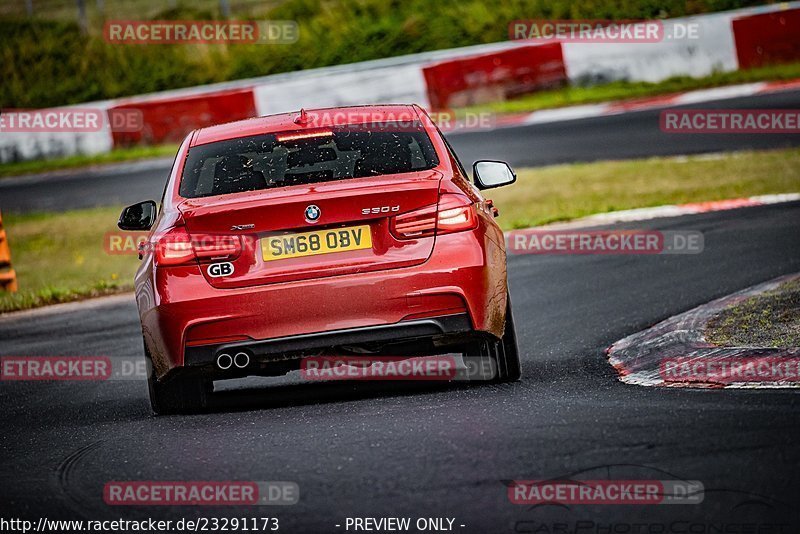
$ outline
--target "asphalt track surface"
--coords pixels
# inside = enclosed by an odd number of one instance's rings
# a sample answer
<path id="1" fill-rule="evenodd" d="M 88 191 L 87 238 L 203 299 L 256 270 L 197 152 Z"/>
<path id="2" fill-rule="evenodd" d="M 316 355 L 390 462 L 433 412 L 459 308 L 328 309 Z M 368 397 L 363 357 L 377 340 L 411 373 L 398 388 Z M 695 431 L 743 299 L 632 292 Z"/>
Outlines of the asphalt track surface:
<path id="1" fill-rule="evenodd" d="M 455 532 L 716 532 L 745 532 L 755 522 L 764 532 L 796 532 L 800 526 L 797 502 L 800 492 L 800 420 L 797 391 L 651 389 L 621 384 L 602 353 L 611 343 L 676 313 L 766 279 L 800 270 L 800 202 L 617 226 L 704 232 L 703 254 L 664 256 L 510 256 L 509 270 L 523 364 L 523 381 L 508 385 L 350 383 L 304 384 L 295 376 L 278 379 L 248 380 L 215 391 L 212 413 L 195 416 L 152 417 L 144 381 L 74 382 L 0 382 L 0 420 L 3 461 L 0 465 L 1 517 L 84 519 L 212 517 L 279 517 L 282 532 L 343 532 L 346 517 L 454 517 Z M 658 109 L 614 116 L 448 136 L 466 164 L 480 158 L 505 159 L 517 166 L 800 145 L 798 135 L 666 135 L 658 129 Z M 123 296 L 0 318 L 0 356 L 105 355 L 114 358 L 142 358 L 139 324 L 132 297 Z M 159 198 L 171 160 L 167 159 L 90 170 L 0 180 L 0 210 L 22 212 L 129 203 L 146 198 Z M 110 507 L 102 501 L 103 484 L 116 480 L 280 480 L 298 482 L 301 502 L 291 507 L 202 508 L 194 507 Z M 656 506 L 514 505 L 507 500 L 505 480 L 551 479 L 697 480 L 706 488 L 701 504 Z M 799 108 L 800 92 L 794 91 L 693 106 L 700 108 Z"/>
<path id="2" fill-rule="evenodd" d="M 213 412 L 194 416 L 151 416 L 144 382 L 0 382 L 0 420 L 3 460 L 0 464 L 0 500 L 3 517 L 83 519 L 213 517 L 279 517 L 281 532 L 344 532 L 346 517 L 455 517 L 455 532 L 732 532 L 797 532 L 800 527 L 800 412 L 797 391 L 656 389 L 622 384 L 604 358 L 604 349 L 618 339 L 696 305 L 770 278 L 800 270 L 800 202 L 636 223 L 635 228 L 703 231 L 706 250 L 697 255 L 645 256 L 510 256 L 510 279 L 523 365 L 523 380 L 505 385 L 304 384 L 291 377 L 247 382 L 213 395 Z M 106 355 L 113 358 L 142 357 L 139 326 L 132 296 L 121 297 L 0 318 L 0 355 Z M 300 503 L 286 507 L 205 508 L 189 507 L 110 507 L 101 498 L 105 482 L 127 480 L 281 480 L 299 483 Z M 558 505 L 530 506 L 510 504 L 503 481 L 552 479 L 697 480 L 705 487 L 703 503 L 688 505 Z"/>
<path id="3" fill-rule="evenodd" d="M 774 134 L 724 134 L 720 135 L 668 134 L 659 130 L 659 109 L 653 109 L 618 115 L 545 124 L 512 127 L 487 131 L 452 133 L 448 137 L 465 165 L 469 166 L 477 159 L 504 159 L 514 166 L 536 166 L 572 162 L 718 152 L 736 150 L 778 148 L 800 145 L 800 135 Z M 7 212 L 52 211 L 107 205 L 129 204 L 147 199 L 160 199 L 173 158 L 163 158 L 159 160 L 40 175 L 0 179 L 0 210 Z M 740 109 L 800 109 L 800 90 L 776 93 L 724 100 L 679 107 L 703 109 L 719 108 Z"/>

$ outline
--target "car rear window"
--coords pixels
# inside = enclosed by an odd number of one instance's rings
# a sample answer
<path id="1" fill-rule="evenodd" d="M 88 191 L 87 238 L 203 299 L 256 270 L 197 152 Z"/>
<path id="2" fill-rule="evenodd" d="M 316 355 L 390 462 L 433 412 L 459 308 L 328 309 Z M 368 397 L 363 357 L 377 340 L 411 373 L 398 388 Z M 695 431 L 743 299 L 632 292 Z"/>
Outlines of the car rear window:
<path id="1" fill-rule="evenodd" d="M 180 186 L 180 196 L 191 198 L 314 183 L 419 171 L 434 168 L 439 162 L 430 139 L 420 123 L 384 123 L 378 125 L 357 125 L 251 136 L 200 145 L 189 150 Z"/>

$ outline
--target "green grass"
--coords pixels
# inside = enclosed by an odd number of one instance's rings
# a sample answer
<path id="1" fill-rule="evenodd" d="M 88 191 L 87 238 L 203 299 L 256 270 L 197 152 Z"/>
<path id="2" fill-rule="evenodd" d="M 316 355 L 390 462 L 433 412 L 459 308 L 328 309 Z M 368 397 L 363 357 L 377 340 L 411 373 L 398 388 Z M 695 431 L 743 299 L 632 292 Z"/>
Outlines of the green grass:
<path id="1" fill-rule="evenodd" d="M 127 148 L 119 148 L 107 153 L 92 155 L 78 155 L 60 158 L 41 160 L 34 160 L 0 164 L 0 178 L 55 170 L 75 168 L 143 159 L 168 156 L 174 156 L 177 152 L 178 146 L 173 144 L 166 145 L 133 147 Z"/>
<path id="2" fill-rule="evenodd" d="M 457 110 L 457 115 L 462 116 L 468 113 L 488 112 L 497 114 L 529 112 L 544 109 L 662 95 L 684 91 L 760 81 L 771 81 L 800 79 L 800 62 L 783 65 L 776 65 L 753 69 L 722 73 L 718 72 L 706 77 L 696 78 L 684 76 L 671 78 L 658 83 L 620 81 L 588 87 L 568 87 L 538 92 L 511 100 L 467 107 Z"/>
<path id="3" fill-rule="evenodd" d="M 498 220 L 505 229 L 521 228 L 577 218 L 593 214 L 625 209 L 709 200 L 717 200 L 775 193 L 800 192 L 800 149 L 794 149 L 700 156 L 575 164 L 518 170 L 518 181 L 512 186 L 489 191 L 487 195 L 494 200 L 502 215 Z"/>
<path id="4" fill-rule="evenodd" d="M 800 191 L 800 149 L 682 158 L 657 158 L 632 161 L 566 165 L 519 170 L 517 184 L 489 192 L 502 214 L 498 220 L 506 230 L 615 210 L 668 204 Z M 57 214 L 5 215 L 4 220 L 12 250 L 12 260 L 18 274 L 19 292 L 15 294 L 0 294 L 0 312 L 15 310 L 129 290 L 139 261 L 135 255 L 107 255 L 104 250 L 104 233 L 115 230 L 120 207 L 112 207 L 75 211 Z"/>
<path id="5" fill-rule="evenodd" d="M 164 11 L 168 4 L 173 3 L 180 7 L 190 5 L 197 10 L 216 14 L 220 7 L 220 0 L 175 0 L 171 2 L 163 0 L 102 0 L 103 12 L 98 8 L 98 2 L 89 0 L 85 2 L 87 17 L 92 26 L 102 26 L 103 17 L 126 20 L 155 18 Z M 34 16 L 38 18 L 73 21 L 77 19 L 78 13 L 75 0 L 33 0 Z M 232 14 L 238 17 L 248 16 L 253 17 L 263 16 L 272 9 L 286 0 L 235 0 L 230 2 Z M 11 0 L 0 4 L 0 17 L 26 17 L 25 1 Z"/>
<path id="6" fill-rule="evenodd" d="M 800 280 L 794 280 L 783 284 L 774 290 L 757 295 L 724 310 L 710 321 L 706 327 L 706 339 L 715 345 L 731 347 L 741 346 L 752 347 L 800 348 Z"/>
<path id="7" fill-rule="evenodd" d="M 138 265 L 137 255 L 107 255 L 104 250 L 104 234 L 109 231 L 116 231 L 116 223 L 121 207 L 111 207 L 74 211 L 56 214 L 30 214 L 22 215 L 4 214 L 3 219 L 11 249 L 12 264 L 17 273 L 19 289 L 17 293 L 0 293 L 0 312 L 22 309 L 114 293 L 132 289 L 133 275 Z"/>

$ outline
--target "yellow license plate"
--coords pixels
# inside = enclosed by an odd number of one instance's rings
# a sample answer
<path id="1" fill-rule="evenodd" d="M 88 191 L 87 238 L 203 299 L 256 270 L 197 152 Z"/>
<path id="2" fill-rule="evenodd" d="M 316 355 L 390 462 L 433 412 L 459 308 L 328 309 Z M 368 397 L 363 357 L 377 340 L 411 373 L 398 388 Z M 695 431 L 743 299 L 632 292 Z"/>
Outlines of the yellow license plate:
<path id="1" fill-rule="evenodd" d="M 264 261 L 269 261 L 332 253 L 372 248 L 370 225 L 352 227 L 322 230 L 268 237 L 261 240 L 262 257 Z"/>

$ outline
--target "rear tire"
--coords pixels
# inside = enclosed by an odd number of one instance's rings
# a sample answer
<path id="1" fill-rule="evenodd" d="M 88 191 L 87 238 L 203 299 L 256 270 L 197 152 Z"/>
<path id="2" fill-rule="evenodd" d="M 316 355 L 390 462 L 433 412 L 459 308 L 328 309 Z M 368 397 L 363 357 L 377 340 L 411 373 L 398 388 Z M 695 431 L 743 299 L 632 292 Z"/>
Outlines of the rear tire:
<path id="1" fill-rule="evenodd" d="M 211 382 L 201 378 L 176 376 L 164 381 L 159 380 L 156 376 L 150 355 L 145 347 L 146 358 L 150 369 L 148 377 L 148 384 L 149 396 L 152 410 L 156 415 L 197 413 L 206 408 L 209 394 L 212 388 Z"/>
<path id="2" fill-rule="evenodd" d="M 507 302 L 505 331 L 501 340 L 495 338 L 485 339 L 475 343 L 464 355 L 471 360 L 467 367 L 469 371 L 469 381 L 476 382 L 505 383 L 518 381 L 521 376 L 521 368 L 510 297 Z"/>
<path id="3" fill-rule="evenodd" d="M 513 382 L 521 379 L 521 366 L 512 309 L 510 294 L 507 298 L 506 321 L 504 335 L 498 347 L 496 361 L 498 370 L 496 382 Z"/>

